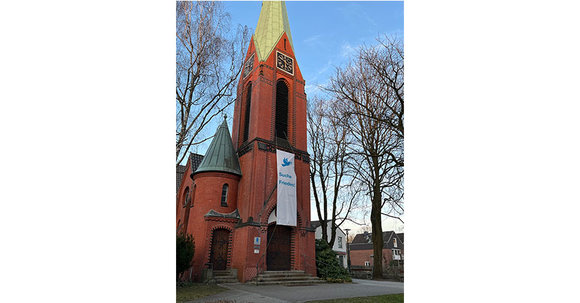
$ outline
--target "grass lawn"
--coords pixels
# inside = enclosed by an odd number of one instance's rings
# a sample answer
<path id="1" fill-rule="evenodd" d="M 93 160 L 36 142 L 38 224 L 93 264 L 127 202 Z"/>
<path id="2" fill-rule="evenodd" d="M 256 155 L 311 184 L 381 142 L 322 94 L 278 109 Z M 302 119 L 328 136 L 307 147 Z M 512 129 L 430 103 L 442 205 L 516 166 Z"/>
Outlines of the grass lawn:
<path id="1" fill-rule="evenodd" d="M 195 283 L 184 286 L 176 287 L 176 299 L 177 303 L 181 303 L 197 299 L 203 297 L 219 293 L 224 291 L 228 289 L 215 285 L 209 285 L 201 283 Z"/>
<path id="2" fill-rule="evenodd" d="M 403 294 L 388 294 L 390 295 L 385 295 L 365 297 L 346 298 L 316 301 L 308 301 L 308 303 L 344 303 L 348 302 L 367 303 L 372 303 L 376 302 L 383 303 L 404 303 Z"/>

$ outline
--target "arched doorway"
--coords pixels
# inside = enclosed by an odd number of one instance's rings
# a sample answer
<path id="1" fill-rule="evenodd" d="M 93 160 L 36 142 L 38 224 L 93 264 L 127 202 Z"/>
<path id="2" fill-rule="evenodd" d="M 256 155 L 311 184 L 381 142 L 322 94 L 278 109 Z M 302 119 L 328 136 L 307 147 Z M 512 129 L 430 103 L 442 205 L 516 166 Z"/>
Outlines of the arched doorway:
<path id="1" fill-rule="evenodd" d="M 212 264 L 214 270 L 225 270 L 227 265 L 227 259 L 229 244 L 229 240 L 230 232 L 225 229 L 217 229 L 213 231 L 212 244 L 210 260 Z"/>
<path id="2" fill-rule="evenodd" d="M 291 227 L 281 225 L 277 225 L 275 223 L 268 225 L 268 232 L 267 236 L 268 241 L 267 252 L 267 270 L 290 270 L 291 248 L 290 244 L 291 240 Z"/>

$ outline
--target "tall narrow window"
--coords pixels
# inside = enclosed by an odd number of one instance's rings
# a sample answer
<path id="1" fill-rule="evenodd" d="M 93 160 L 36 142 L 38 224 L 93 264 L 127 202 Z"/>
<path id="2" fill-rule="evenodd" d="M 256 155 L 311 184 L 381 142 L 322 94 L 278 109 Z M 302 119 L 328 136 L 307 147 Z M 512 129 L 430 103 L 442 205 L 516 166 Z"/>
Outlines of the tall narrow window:
<path id="1" fill-rule="evenodd" d="M 196 184 L 193 185 L 193 190 L 191 196 L 191 203 L 190 207 L 193 207 L 194 205 L 195 198 L 196 188 Z"/>
<path id="2" fill-rule="evenodd" d="M 247 142 L 249 134 L 250 114 L 251 102 L 252 84 L 250 83 L 247 88 L 246 97 L 245 114 L 244 123 L 243 142 Z"/>
<path id="3" fill-rule="evenodd" d="M 286 139 L 288 138 L 287 134 L 288 130 L 288 88 L 284 82 L 285 81 L 279 80 L 276 87 L 276 108 L 275 133 L 276 137 Z"/>
<path id="4" fill-rule="evenodd" d="M 183 201 L 183 206 L 184 208 L 187 207 L 190 201 L 190 194 L 189 187 L 186 187 Z"/>
<path id="5" fill-rule="evenodd" d="M 222 207 L 226 207 L 228 206 L 227 202 L 228 188 L 229 187 L 228 184 L 224 184 L 222 188 L 221 205 Z"/>

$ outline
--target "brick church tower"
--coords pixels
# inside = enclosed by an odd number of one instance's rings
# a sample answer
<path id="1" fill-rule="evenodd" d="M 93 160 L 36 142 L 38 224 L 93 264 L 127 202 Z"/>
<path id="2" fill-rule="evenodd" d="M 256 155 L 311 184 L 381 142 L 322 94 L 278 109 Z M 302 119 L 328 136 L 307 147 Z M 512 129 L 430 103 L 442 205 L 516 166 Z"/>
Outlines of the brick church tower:
<path id="1" fill-rule="evenodd" d="M 305 84 L 295 57 L 285 2 L 263 1 L 257 27 L 249 45 L 237 90 L 231 139 L 225 120 L 219 128 L 203 160 L 197 168 L 193 167 L 195 158 L 190 157 L 178 195 L 178 228 L 194 235 L 196 248 L 191 277 L 199 281 L 204 268 L 211 266 L 214 270 L 225 269 L 236 269 L 238 281 L 246 282 L 264 271 L 279 270 L 299 270 L 316 276 L 314 231 L 310 223 L 309 159 L 307 151 L 307 129 Z M 295 154 L 296 193 L 297 199 L 297 226 L 276 225 L 277 185 L 277 149 Z"/>

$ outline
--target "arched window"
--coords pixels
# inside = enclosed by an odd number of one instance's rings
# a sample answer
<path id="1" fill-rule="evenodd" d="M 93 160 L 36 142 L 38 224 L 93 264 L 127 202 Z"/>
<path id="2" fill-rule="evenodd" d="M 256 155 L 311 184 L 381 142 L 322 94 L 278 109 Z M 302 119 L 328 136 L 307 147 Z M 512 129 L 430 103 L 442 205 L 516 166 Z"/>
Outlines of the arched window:
<path id="1" fill-rule="evenodd" d="M 229 187 L 227 183 L 223 185 L 222 190 L 221 201 L 221 205 L 222 207 L 226 207 L 228 206 L 227 202 L 228 188 Z"/>
<path id="2" fill-rule="evenodd" d="M 191 198 L 190 199 L 190 194 L 189 187 L 186 187 L 184 195 L 183 204 L 183 206 L 184 208 L 188 206 L 189 203 Z"/>
<path id="3" fill-rule="evenodd" d="M 247 142 L 249 134 L 250 115 L 251 101 L 252 85 L 253 84 L 249 83 L 246 92 L 246 97 L 245 114 L 243 134 L 243 142 Z"/>
<path id="4" fill-rule="evenodd" d="M 288 138 L 287 134 L 288 130 L 288 88 L 283 80 L 278 80 L 276 88 L 276 105 L 275 128 L 275 133 L 276 137 L 286 139 Z"/>

